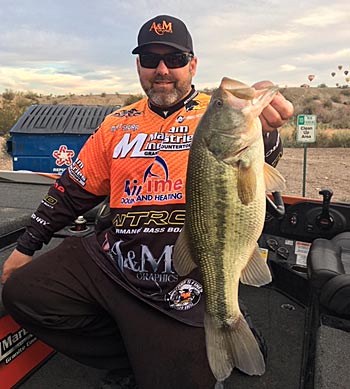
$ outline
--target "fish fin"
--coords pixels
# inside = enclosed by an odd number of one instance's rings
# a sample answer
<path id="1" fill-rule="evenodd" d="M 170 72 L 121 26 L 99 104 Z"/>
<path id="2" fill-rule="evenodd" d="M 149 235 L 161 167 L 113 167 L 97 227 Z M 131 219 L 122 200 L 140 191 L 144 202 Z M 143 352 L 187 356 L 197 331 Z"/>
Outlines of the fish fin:
<path id="1" fill-rule="evenodd" d="M 241 111 L 248 110 L 256 117 L 258 117 L 264 109 L 266 107 L 269 105 L 277 93 L 279 88 L 275 85 L 273 85 L 266 88 L 260 90 L 256 90 L 255 93 L 255 97 L 252 103 L 252 105 L 245 108 Z"/>
<path id="2" fill-rule="evenodd" d="M 190 251 L 189 240 L 186 230 L 185 225 L 181 231 L 178 237 L 174 247 L 173 259 L 173 263 L 175 271 L 181 276 L 189 274 L 193 269 L 197 267 L 197 265 L 192 258 Z"/>
<path id="3" fill-rule="evenodd" d="M 233 368 L 236 367 L 248 375 L 262 375 L 265 371 L 265 365 L 264 358 L 257 342 L 244 317 L 240 314 L 237 320 L 226 326 L 219 326 L 217 322 L 205 311 L 204 321 L 206 340 L 207 354 L 210 367 L 218 382 L 224 381 L 230 375 Z"/>
<path id="4" fill-rule="evenodd" d="M 238 166 L 238 180 L 237 184 L 238 196 L 242 203 L 242 204 L 247 205 L 253 201 L 255 197 L 257 185 L 256 176 L 254 169 L 250 166 L 246 167 L 241 161 Z"/>
<path id="5" fill-rule="evenodd" d="M 242 270 L 240 280 L 242 283 L 254 286 L 259 286 L 267 284 L 271 282 L 272 278 L 270 270 L 265 260 L 262 256 L 259 249 L 258 244 L 255 249 L 251 258 L 244 269 Z"/>
<path id="6" fill-rule="evenodd" d="M 285 190 L 286 186 L 284 177 L 280 174 L 278 170 L 273 167 L 265 162 L 264 165 L 264 174 L 266 189 L 268 191 L 274 192 L 277 191 L 281 191 Z"/>
<path id="7" fill-rule="evenodd" d="M 247 100 L 251 100 L 255 97 L 256 93 L 256 91 L 253 87 L 249 87 L 249 86 L 239 81 L 231 79 L 227 77 L 224 77 L 221 82 L 220 87 L 224 88 L 225 90 L 229 92 L 234 96 L 241 99 Z"/>

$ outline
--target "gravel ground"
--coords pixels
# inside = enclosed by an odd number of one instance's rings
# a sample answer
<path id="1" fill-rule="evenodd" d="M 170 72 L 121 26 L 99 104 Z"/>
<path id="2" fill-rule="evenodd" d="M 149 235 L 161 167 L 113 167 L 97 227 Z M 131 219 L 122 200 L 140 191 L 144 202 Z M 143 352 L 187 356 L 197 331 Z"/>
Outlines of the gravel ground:
<path id="1" fill-rule="evenodd" d="M 350 148 L 307 148 L 306 153 L 306 164 L 305 197 L 320 198 L 319 191 L 326 188 L 333 190 L 333 201 L 345 201 L 350 202 Z M 280 172 L 286 179 L 287 188 L 285 194 L 301 196 L 303 191 L 304 148 L 285 148 L 284 154 L 277 167 Z"/>

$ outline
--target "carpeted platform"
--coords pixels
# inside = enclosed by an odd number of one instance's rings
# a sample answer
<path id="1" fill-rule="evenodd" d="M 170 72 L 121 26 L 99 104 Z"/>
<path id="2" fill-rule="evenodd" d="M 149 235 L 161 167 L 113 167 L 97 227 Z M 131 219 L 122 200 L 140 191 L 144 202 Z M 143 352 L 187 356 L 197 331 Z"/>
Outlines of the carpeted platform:
<path id="1" fill-rule="evenodd" d="M 332 328 L 322 324 L 318 331 L 317 336 L 314 387 L 318 389 L 331 389 L 329 388 L 345 389 L 350 387 L 350 375 L 349 368 L 350 362 L 349 358 L 350 342 L 350 333 L 336 328 Z"/>

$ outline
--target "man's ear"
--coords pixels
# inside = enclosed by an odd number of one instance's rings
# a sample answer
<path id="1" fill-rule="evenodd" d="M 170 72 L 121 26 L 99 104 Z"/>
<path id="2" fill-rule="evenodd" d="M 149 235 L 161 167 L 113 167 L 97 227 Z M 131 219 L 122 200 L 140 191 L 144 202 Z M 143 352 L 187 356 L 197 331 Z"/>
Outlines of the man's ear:
<path id="1" fill-rule="evenodd" d="M 141 67 L 139 58 L 137 55 L 136 60 L 136 66 L 138 74 L 140 75 L 140 65 Z"/>
<path id="2" fill-rule="evenodd" d="M 190 72 L 193 78 L 195 76 L 197 67 L 197 57 L 193 57 L 191 60 L 190 65 Z"/>

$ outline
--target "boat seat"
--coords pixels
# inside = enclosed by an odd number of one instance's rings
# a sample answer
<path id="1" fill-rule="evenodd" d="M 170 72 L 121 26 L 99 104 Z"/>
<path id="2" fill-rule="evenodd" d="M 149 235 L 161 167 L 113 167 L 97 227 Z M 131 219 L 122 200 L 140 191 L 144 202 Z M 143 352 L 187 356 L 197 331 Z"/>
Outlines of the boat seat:
<path id="1" fill-rule="evenodd" d="M 320 304 L 334 314 L 345 317 L 350 317 L 350 232 L 344 232 L 337 235 L 330 240 L 321 238 L 315 239 L 312 244 L 307 259 L 308 276 L 312 289 L 318 294 Z"/>

